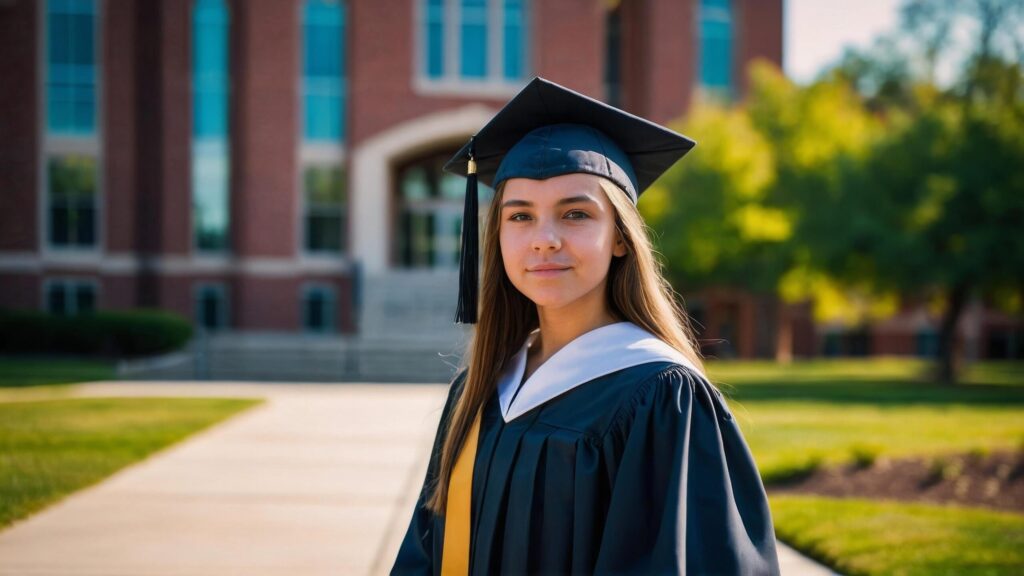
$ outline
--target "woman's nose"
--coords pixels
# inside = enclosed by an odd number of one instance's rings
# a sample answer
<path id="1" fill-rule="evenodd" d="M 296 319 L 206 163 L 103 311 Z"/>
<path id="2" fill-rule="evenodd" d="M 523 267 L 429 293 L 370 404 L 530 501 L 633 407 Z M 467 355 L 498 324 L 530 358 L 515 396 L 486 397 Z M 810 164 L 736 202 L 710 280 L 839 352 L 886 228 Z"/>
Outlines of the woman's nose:
<path id="1" fill-rule="evenodd" d="M 535 234 L 532 242 L 532 246 L 536 251 L 547 250 L 556 250 L 560 248 L 561 242 L 560 235 L 555 224 L 548 222 L 539 222 L 535 230 Z"/>

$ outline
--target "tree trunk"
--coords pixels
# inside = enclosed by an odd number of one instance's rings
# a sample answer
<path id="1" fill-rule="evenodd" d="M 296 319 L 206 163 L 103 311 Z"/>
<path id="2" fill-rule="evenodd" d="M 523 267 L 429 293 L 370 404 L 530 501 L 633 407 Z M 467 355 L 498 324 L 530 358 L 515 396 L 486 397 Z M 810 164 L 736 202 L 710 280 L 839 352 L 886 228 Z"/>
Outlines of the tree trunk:
<path id="1" fill-rule="evenodd" d="M 969 290 L 965 282 L 954 285 L 950 293 L 946 309 L 943 316 L 939 334 L 938 364 L 937 377 L 940 383 L 948 385 L 955 385 L 957 376 L 959 355 L 956 346 L 957 326 L 965 306 Z"/>
<path id="2" fill-rule="evenodd" d="M 781 364 L 791 364 L 793 357 L 793 320 L 789 305 L 779 297 L 777 300 L 775 361 Z"/>

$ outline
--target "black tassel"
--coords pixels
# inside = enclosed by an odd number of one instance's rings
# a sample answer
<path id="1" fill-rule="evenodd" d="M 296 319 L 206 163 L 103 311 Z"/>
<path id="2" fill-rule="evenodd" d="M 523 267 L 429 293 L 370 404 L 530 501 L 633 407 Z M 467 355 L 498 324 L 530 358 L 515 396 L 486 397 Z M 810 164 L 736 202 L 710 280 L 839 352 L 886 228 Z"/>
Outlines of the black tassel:
<path id="1" fill-rule="evenodd" d="M 460 262 L 459 300 L 455 319 L 455 323 L 472 324 L 477 323 L 478 295 L 478 261 L 479 249 L 478 226 L 478 181 L 473 140 L 471 139 L 470 144 L 466 193 L 464 205 L 464 214 L 462 226 L 462 246 Z"/>

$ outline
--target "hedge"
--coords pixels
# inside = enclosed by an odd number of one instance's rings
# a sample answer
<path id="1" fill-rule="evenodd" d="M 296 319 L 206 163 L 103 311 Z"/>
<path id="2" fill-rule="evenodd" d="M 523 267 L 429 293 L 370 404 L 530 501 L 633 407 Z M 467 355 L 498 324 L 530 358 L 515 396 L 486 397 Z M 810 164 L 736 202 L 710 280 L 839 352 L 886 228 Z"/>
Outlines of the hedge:
<path id="1" fill-rule="evenodd" d="M 192 327 L 189 321 L 179 315 L 159 310 L 99 311 L 72 316 L 59 316 L 37 311 L 11 310 L 0 310 L 0 354 L 32 354 L 36 353 L 85 355 L 109 357 L 130 357 L 157 354 L 180 349 L 192 336 Z"/>

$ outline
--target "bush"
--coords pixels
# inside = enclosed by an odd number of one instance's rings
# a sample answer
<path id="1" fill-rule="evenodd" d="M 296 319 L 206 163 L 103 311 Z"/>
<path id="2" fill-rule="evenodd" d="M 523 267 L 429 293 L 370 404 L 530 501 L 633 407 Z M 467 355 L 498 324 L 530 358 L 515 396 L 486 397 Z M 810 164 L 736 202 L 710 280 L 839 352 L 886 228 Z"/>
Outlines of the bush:
<path id="1" fill-rule="evenodd" d="M 860 470 L 867 469 L 873 466 L 877 459 L 881 451 L 880 447 L 874 445 L 856 444 L 850 448 L 851 458 L 855 468 Z"/>
<path id="2" fill-rule="evenodd" d="M 191 324 L 181 316 L 169 312 L 154 310 L 135 310 L 131 311 L 101 311 L 69 317 L 61 316 L 35 311 L 0 311 L 0 354 L 31 354 L 36 353 L 86 355 L 110 357 L 127 357 L 149 355 L 172 351 L 181 348 L 190 339 L 192 332 Z"/>

